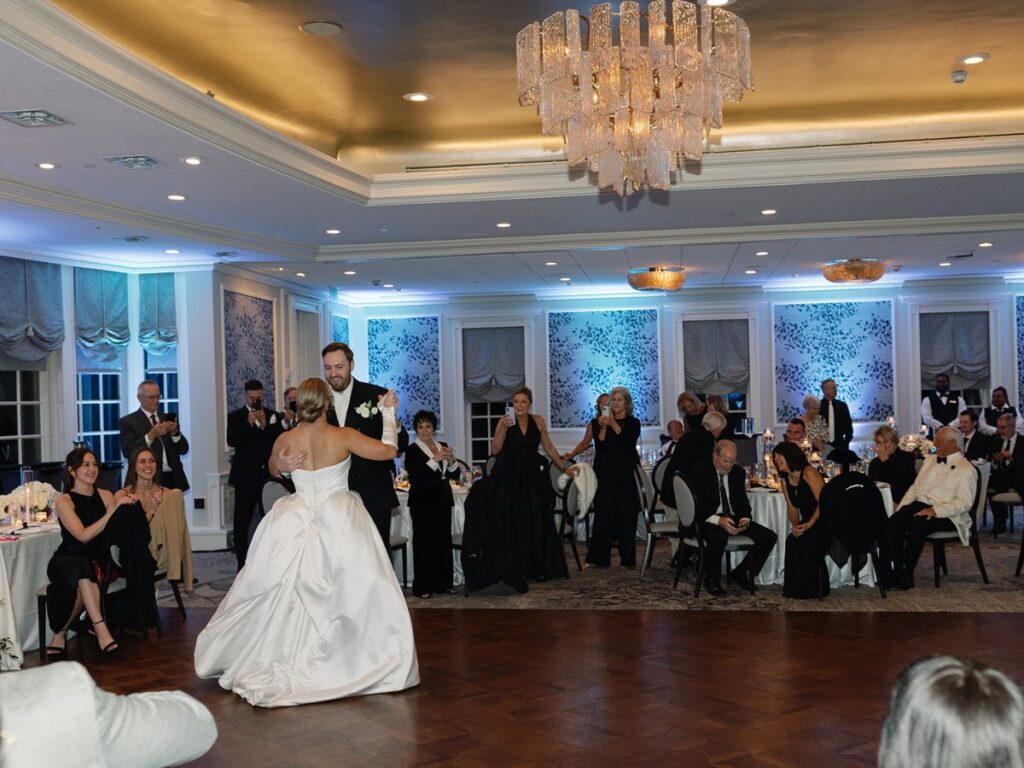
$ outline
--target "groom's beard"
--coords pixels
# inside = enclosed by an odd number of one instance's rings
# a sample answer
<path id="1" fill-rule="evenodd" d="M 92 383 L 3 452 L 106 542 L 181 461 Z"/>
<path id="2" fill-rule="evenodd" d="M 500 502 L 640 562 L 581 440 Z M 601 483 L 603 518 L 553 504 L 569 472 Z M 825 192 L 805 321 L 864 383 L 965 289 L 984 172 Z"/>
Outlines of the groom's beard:
<path id="1" fill-rule="evenodd" d="M 338 376 L 334 377 L 328 377 L 327 381 L 332 390 L 339 393 L 343 392 L 348 386 L 351 381 L 351 376 L 345 378 Z"/>

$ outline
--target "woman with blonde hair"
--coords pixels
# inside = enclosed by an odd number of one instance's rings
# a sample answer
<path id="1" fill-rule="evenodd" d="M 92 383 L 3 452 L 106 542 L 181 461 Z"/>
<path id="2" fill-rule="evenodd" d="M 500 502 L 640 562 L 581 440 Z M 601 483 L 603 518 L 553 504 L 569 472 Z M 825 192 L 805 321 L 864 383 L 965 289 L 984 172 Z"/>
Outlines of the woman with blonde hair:
<path id="1" fill-rule="evenodd" d="M 680 413 L 683 417 L 683 421 L 687 432 L 700 426 L 706 410 L 705 404 L 694 394 L 690 392 L 682 392 L 677 399 L 677 407 Z"/>

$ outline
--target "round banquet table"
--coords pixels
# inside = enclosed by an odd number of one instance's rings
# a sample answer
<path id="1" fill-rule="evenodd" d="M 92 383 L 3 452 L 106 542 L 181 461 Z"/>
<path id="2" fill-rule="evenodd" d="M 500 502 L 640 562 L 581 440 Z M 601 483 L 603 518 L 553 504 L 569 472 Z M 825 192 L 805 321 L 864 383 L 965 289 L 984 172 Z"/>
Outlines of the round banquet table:
<path id="1" fill-rule="evenodd" d="M 32 529 L 40 532 L 19 537 L 17 541 L 0 541 L 0 557 L 3 573 L 0 577 L 0 599 L 6 600 L 7 607 L 0 606 L 0 636 L 12 636 L 9 629 L 2 626 L 14 620 L 13 642 L 20 644 L 23 653 L 39 648 L 40 642 L 38 630 L 37 591 L 48 583 L 47 566 L 51 556 L 60 544 L 60 529 L 55 527 L 46 529 Z M 7 594 L 4 594 L 4 579 L 6 583 Z"/>

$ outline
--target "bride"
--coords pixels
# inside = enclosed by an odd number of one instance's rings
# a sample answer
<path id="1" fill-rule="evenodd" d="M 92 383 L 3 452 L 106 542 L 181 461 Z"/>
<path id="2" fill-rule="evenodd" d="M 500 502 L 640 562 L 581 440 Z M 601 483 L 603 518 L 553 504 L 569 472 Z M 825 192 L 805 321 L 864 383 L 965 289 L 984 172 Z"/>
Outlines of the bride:
<path id="1" fill-rule="evenodd" d="M 291 469 L 297 492 L 278 501 L 256 530 L 247 562 L 196 643 L 195 666 L 199 677 L 219 677 L 221 687 L 236 692 L 252 705 L 268 707 L 295 705 L 352 696 L 404 690 L 419 683 L 418 665 L 409 613 L 385 547 L 359 496 L 346 489 L 351 452 L 372 460 L 388 460 L 396 455 L 395 393 L 389 391 L 379 402 L 385 425 L 381 442 L 350 429 L 333 427 L 325 421 L 325 411 L 332 398 L 325 382 L 312 378 L 301 383 L 297 398 L 299 425 L 277 438 L 271 459 L 271 472 Z"/>

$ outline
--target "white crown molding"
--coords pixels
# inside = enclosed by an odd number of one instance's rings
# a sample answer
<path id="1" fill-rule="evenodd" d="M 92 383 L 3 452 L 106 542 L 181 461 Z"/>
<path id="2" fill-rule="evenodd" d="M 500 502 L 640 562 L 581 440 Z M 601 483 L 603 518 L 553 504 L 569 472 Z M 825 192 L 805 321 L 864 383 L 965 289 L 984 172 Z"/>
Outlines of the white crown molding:
<path id="1" fill-rule="evenodd" d="M 2 256 L 69 266 L 122 271 L 131 274 L 146 274 L 172 271 L 177 272 L 211 271 L 216 263 L 216 259 L 186 258 L 179 260 L 148 260 L 142 265 L 138 260 L 106 256 L 96 256 L 87 254 L 42 248 L 26 249 L 23 245 L 11 244 L 0 242 L 0 256 Z"/>
<path id="2" fill-rule="evenodd" d="M 238 230 L 210 225 L 100 201 L 84 195 L 37 185 L 8 177 L 0 176 L 0 199 L 57 212 L 117 224 L 133 231 L 139 230 L 161 232 L 175 237 L 222 245 L 232 249 L 247 250 L 278 256 L 287 256 L 299 259 L 308 259 L 316 256 L 317 248 L 288 241 L 258 236 Z"/>
<path id="3" fill-rule="evenodd" d="M 213 272 L 246 280 L 285 291 L 287 295 L 318 303 L 332 301 L 332 292 L 327 288 L 298 284 L 285 279 L 262 273 L 243 266 L 224 263 L 220 263 L 215 266 Z"/>
<path id="4" fill-rule="evenodd" d="M 60 72 L 195 138 L 230 152 L 257 165 L 339 197 L 364 204 L 370 193 L 370 179 L 333 158 L 266 128 L 147 63 L 139 60 L 45 0 L 3 0 L 0 39 Z"/>
<path id="5" fill-rule="evenodd" d="M 701 228 L 628 232 L 577 233 L 554 235 L 472 238 L 453 240 L 320 246 L 316 260 L 323 263 L 356 259 L 367 261 L 401 258 L 422 258 L 598 248 L 619 248 L 649 246 L 727 243 L 833 237 L 859 237 L 970 232 L 988 232 L 1024 228 L 1024 214 L 996 214 L 983 216 L 936 217 L 881 220 L 745 226 L 720 228 Z"/>
<path id="6" fill-rule="evenodd" d="M 1019 172 L 1024 171 L 1024 135 L 999 136 L 798 148 L 710 152 L 706 154 L 696 173 L 677 174 L 673 190 L 707 189 L 876 180 Z M 368 206 L 484 200 L 501 200 L 590 195 L 597 194 L 596 177 L 569 169 L 566 163 L 474 167 L 375 175 Z"/>

